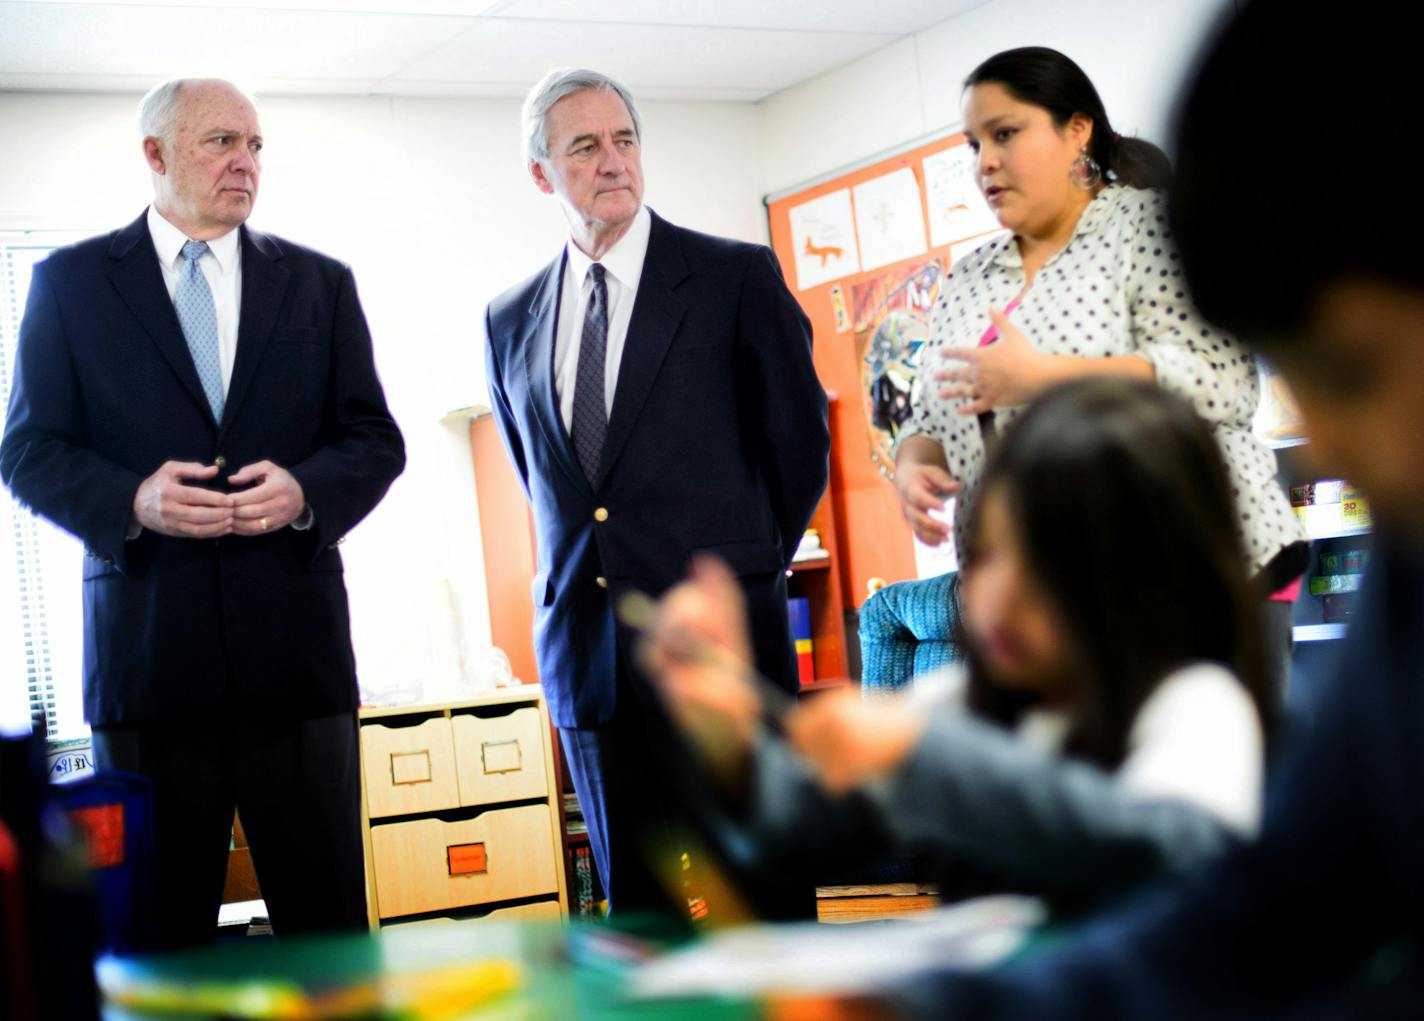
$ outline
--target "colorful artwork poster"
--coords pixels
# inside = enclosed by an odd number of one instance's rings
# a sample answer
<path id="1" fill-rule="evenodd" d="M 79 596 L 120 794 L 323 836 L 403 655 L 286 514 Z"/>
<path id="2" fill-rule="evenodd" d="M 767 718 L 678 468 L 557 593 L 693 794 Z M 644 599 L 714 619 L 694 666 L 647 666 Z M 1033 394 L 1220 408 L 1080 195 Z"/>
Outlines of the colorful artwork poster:
<path id="1" fill-rule="evenodd" d="M 921 358 L 928 337 L 931 312 L 938 297 L 946 268 L 939 258 L 895 269 L 881 276 L 858 283 L 851 289 L 856 352 L 869 426 L 869 442 L 872 459 L 887 477 L 893 477 L 894 449 L 901 428 L 909 420 L 918 397 Z"/>
<path id="2" fill-rule="evenodd" d="M 855 224 L 858 233 L 861 267 L 867 271 L 926 254 L 927 247 L 920 185 L 912 169 L 904 167 L 895 171 L 854 185 Z"/>
<path id="3" fill-rule="evenodd" d="M 959 145 L 924 158 L 923 164 L 931 246 L 938 247 L 968 238 L 1001 230 L 1001 226 L 976 183 L 976 157 L 967 145 Z"/>
<path id="4" fill-rule="evenodd" d="M 860 271 L 849 189 L 840 189 L 789 209 L 789 221 L 794 245 L 798 290 L 804 290 Z"/>

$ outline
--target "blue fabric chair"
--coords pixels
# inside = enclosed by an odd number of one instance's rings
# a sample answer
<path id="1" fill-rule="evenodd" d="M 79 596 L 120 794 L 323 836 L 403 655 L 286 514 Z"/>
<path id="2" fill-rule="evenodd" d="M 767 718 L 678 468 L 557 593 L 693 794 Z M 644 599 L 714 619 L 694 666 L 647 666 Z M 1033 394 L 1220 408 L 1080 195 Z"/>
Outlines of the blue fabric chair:
<path id="1" fill-rule="evenodd" d="M 873 594 L 861 607 L 859 629 L 862 660 L 862 694 L 879 694 L 903 688 L 915 677 L 962 659 L 952 641 L 959 614 L 959 591 L 956 573 L 952 572 L 932 578 L 894 583 Z"/>

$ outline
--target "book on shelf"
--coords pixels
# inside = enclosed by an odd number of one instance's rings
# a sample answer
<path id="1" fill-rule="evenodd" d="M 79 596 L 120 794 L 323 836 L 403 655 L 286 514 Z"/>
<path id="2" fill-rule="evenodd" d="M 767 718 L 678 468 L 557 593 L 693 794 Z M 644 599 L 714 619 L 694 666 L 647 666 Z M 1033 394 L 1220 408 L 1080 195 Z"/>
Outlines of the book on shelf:
<path id="1" fill-rule="evenodd" d="M 810 615 L 809 600 L 804 597 L 790 597 L 788 601 L 788 612 L 792 639 L 795 645 L 800 683 L 803 687 L 815 681 L 814 654 Z"/>
<path id="2" fill-rule="evenodd" d="M 597 919 L 603 915 L 602 905 L 596 898 L 597 894 L 595 885 L 594 868 L 590 847 L 582 846 L 573 850 L 575 879 L 571 908 L 572 913 L 578 918 L 587 919 Z"/>

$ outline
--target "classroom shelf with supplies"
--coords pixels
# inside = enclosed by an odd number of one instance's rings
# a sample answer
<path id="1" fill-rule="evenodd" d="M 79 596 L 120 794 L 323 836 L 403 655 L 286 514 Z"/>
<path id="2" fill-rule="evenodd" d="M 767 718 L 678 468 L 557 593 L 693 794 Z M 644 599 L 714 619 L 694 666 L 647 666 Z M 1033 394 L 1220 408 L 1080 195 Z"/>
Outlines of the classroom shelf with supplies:
<path id="1" fill-rule="evenodd" d="M 1297 644 L 1334 641 L 1344 637 L 1356 610 L 1361 579 L 1370 557 L 1372 523 L 1367 500 L 1346 480 L 1321 478 L 1310 463 L 1308 443 L 1277 449 L 1282 482 L 1311 542 L 1310 564 L 1293 608 L 1293 636 Z"/>

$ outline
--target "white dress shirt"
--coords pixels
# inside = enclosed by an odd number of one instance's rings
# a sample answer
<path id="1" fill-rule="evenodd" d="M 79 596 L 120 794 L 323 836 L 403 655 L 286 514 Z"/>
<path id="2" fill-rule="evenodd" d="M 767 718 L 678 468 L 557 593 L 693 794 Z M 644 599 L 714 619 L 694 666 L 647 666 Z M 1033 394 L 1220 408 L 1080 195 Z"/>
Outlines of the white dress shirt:
<path id="1" fill-rule="evenodd" d="M 648 246 L 651 224 L 650 214 L 645 206 L 640 207 L 626 234 L 599 260 L 604 267 L 609 309 L 605 364 L 605 411 L 611 416 L 619 369 Z M 594 262 L 571 239 L 567 244 L 558 315 L 554 357 L 554 375 L 560 406 L 560 414 L 566 430 L 571 432 L 575 383 L 585 314 L 593 286 L 589 271 Z"/>
<path id="2" fill-rule="evenodd" d="M 207 242 L 209 249 L 198 262 L 211 290 L 216 313 L 223 394 L 227 394 L 232 374 L 237 345 L 241 287 L 241 251 L 238 228 Z M 178 282 L 186 264 L 181 249 L 189 239 L 151 205 L 148 210 L 147 223 L 170 299 L 174 298 Z"/>

